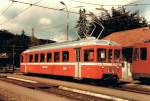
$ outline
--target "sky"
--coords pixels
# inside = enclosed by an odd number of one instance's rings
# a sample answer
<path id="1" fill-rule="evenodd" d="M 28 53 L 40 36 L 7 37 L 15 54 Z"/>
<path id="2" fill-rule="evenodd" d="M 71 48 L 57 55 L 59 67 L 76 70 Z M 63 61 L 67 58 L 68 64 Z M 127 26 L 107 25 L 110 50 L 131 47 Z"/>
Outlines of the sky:
<path id="1" fill-rule="evenodd" d="M 13 3 L 9 0 L 0 0 L 0 29 L 5 29 L 16 34 L 21 34 L 21 31 L 24 30 L 28 36 L 31 36 L 31 29 L 34 28 L 36 38 L 55 40 L 56 41 L 65 41 L 66 39 L 66 32 L 67 20 L 69 23 L 69 40 L 73 40 L 77 38 L 76 30 L 75 26 L 79 16 L 78 14 L 69 13 L 69 19 L 67 19 L 67 13 L 63 11 L 64 9 L 65 11 L 65 6 L 60 3 L 61 0 L 16 0 L 16 1 L 32 3 L 37 3 L 37 5 L 39 5 L 47 7 L 59 9 L 63 9 L 62 11 L 53 10 L 49 9 L 32 6 L 15 2 Z M 78 12 L 80 8 L 84 8 L 89 12 L 93 12 L 97 15 L 99 15 L 101 11 L 98 11 L 94 8 L 100 8 L 101 6 L 99 5 L 118 5 L 135 4 L 139 4 L 137 3 L 144 4 L 150 4 L 150 0 L 62 0 L 66 5 L 69 11 Z M 140 5 L 138 6 L 132 6 L 127 8 L 127 9 L 132 11 L 139 10 L 141 16 L 145 17 L 149 22 L 150 20 L 150 5 L 146 5 L 142 6 Z M 109 11 L 110 10 L 112 6 L 102 6 Z M 92 3 L 96 4 L 97 5 L 85 4 L 81 2 Z M 119 7 L 117 6 L 116 6 L 114 7 Z"/>

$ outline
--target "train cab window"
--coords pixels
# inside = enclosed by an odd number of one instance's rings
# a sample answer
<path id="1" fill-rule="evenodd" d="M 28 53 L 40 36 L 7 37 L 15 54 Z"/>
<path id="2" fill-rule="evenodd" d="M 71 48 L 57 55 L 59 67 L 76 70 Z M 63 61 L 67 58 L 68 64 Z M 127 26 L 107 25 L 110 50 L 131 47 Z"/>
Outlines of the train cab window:
<path id="1" fill-rule="evenodd" d="M 112 53 L 112 49 L 109 49 L 108 52 L 108 62 L 112 62 L 113 54 Z"/>
<path id="2" fill-rule="evenodd" d="M 33 55 L 31 53 L 29 56 L 29 62 L 33 62 Z"/>
<path id="3" fill-rule="evenodd" d="M 98 62 L 106 62 L 106 49 L 97 49 L 97 58 Z"/>
<path id="4" fill-rule="evenodd" d="M 62 51 L 62 61 L 64 62 L 68 62 L 69 60 L 69 52 L 68 51 L 64 51 L 63 53 Z"/>
<path id="5" fill-rule="evenodd" d="M 135 61 L 139 60 L 139 50 L 140 49 L 136 48 L 134 49 L 133 58 L 134 62 Z"/>
<path id="6" fill-rule="evenodd" d="M 93 62 L 94 60 L 94 50 L 92 49 L 86 49 L 88 50 L 84 50 L 84 61 L 87 62 Z"/>
<path id="7" fill-rule="evenodd" d="M 47 62 L 52 62 L 52 53 L 47 53 Z"/>
<path id="8" fill-rule="evenodd" d="M 38 62 L 38 54 L 35 54 L 35 62 Z"/>
<path id="9" fill-rule="evenodd" d="M 42 54 L 40 54 L 40 62 L 44 62 L 45 58 L 45 56 L 42 52 Z"/>
<path id="10" fill-rule="evenodd" d="M 147 49 L 145 48 L 140 48 L 140 59 L 142 60 L 146 60 L 147 58 Z"/>
<path id="11" fill-rule="evenodd" d="M 119 62 L 120 58 L 120 50 L 115 49 L 114 52 L 114 60 L 115 62 Z"/>
<path id="12" fill-rule="evenodd" d="M 60 53 L 59 52 L 55 52 L 54 55 L 54 62 L 59 62 L 60 60 Z"/>

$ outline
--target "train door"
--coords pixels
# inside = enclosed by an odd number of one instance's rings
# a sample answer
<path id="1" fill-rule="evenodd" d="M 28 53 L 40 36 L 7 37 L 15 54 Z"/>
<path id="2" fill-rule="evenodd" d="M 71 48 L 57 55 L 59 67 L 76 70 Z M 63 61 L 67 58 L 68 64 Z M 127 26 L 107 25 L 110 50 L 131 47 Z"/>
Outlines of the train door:
<path id="1" fill-rule="evenodd" d="M 81 65 L 80 67 L 81 55 L 81 48 L 76 48 L 75 51 L 75 59 L 76 57 L 75 61 L 76 59 L 75 72 L 75 78 L 80 78 L 81 76 L 81 67 L 80 69 Z"/>
<path id="2" fill-rule="evenodd" d="M 143 74 L 147 72 L 148 71 L 147 66 L 148 68 L 147 55 L 147 48 L 145 47 L 140 47 L 138 48 L 134 48 L 133 57 L 133 70 L 135 73 L 139 73 Z"/>
<path id="3" fill-rule="evenodd" d="M 132 69 L 131 65 L 132 63 L 132 59 L 133 47 L 123 47 L 122 51 L 123 61 L 122 75 L 122 78 L 125 79 L 131 79 L 132 75 L 131 71 Z"/>

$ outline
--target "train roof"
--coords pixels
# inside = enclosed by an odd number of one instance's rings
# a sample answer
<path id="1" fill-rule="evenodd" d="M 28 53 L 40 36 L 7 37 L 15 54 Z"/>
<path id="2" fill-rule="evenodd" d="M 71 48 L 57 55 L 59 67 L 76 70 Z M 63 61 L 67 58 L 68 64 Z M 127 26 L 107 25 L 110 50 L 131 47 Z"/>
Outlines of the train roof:
<path id="1" fill-rule="evenodd" d="M 87 39 L 89 40 L 85 40 L 71 41 L 61 42 L 51 43 L 43 45 L 39 45 L 37 46 L 31 47 L 22 53 L 25 53 L 35 51 L 42 50 L 53 49 L 66 48 L 73 47 L 77 47 L 89 45 L 104 45 L 115 46 L 119 46 L 121 45 L 117 43 L 109 40 L 103 40 L 91 39 Z"/>

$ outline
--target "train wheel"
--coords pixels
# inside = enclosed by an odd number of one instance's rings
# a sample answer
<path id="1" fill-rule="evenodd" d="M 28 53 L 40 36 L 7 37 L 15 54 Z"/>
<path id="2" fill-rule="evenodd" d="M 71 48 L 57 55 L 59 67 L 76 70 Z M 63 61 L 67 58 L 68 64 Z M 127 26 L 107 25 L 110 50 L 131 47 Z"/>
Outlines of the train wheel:
<path id="1" fill-rule="evenodd" d="M 110 81 L 112 86 L 115 87 L 119 86 L 119 80 L 118 76 L 113 76 Z"/>
<path id="2" fill-rule="evenodd" d="M 108 86 L 115 87 L 119 86 L 119 79 L 117 75 L 115 75 L 107 74 L 102 77 L 104 78 L 100 80 L 96 80 L 96 84 L 102 86 Z"/>
<path id="3" fill-rule="evenodd" d="M 108 77 L 103 79 L 104 83 L 106 83 L 106 85 L 111 85 L 109 86 L 115 87 L 119 85 L 119 79 L 117 75 L 112 75 Z"/>

